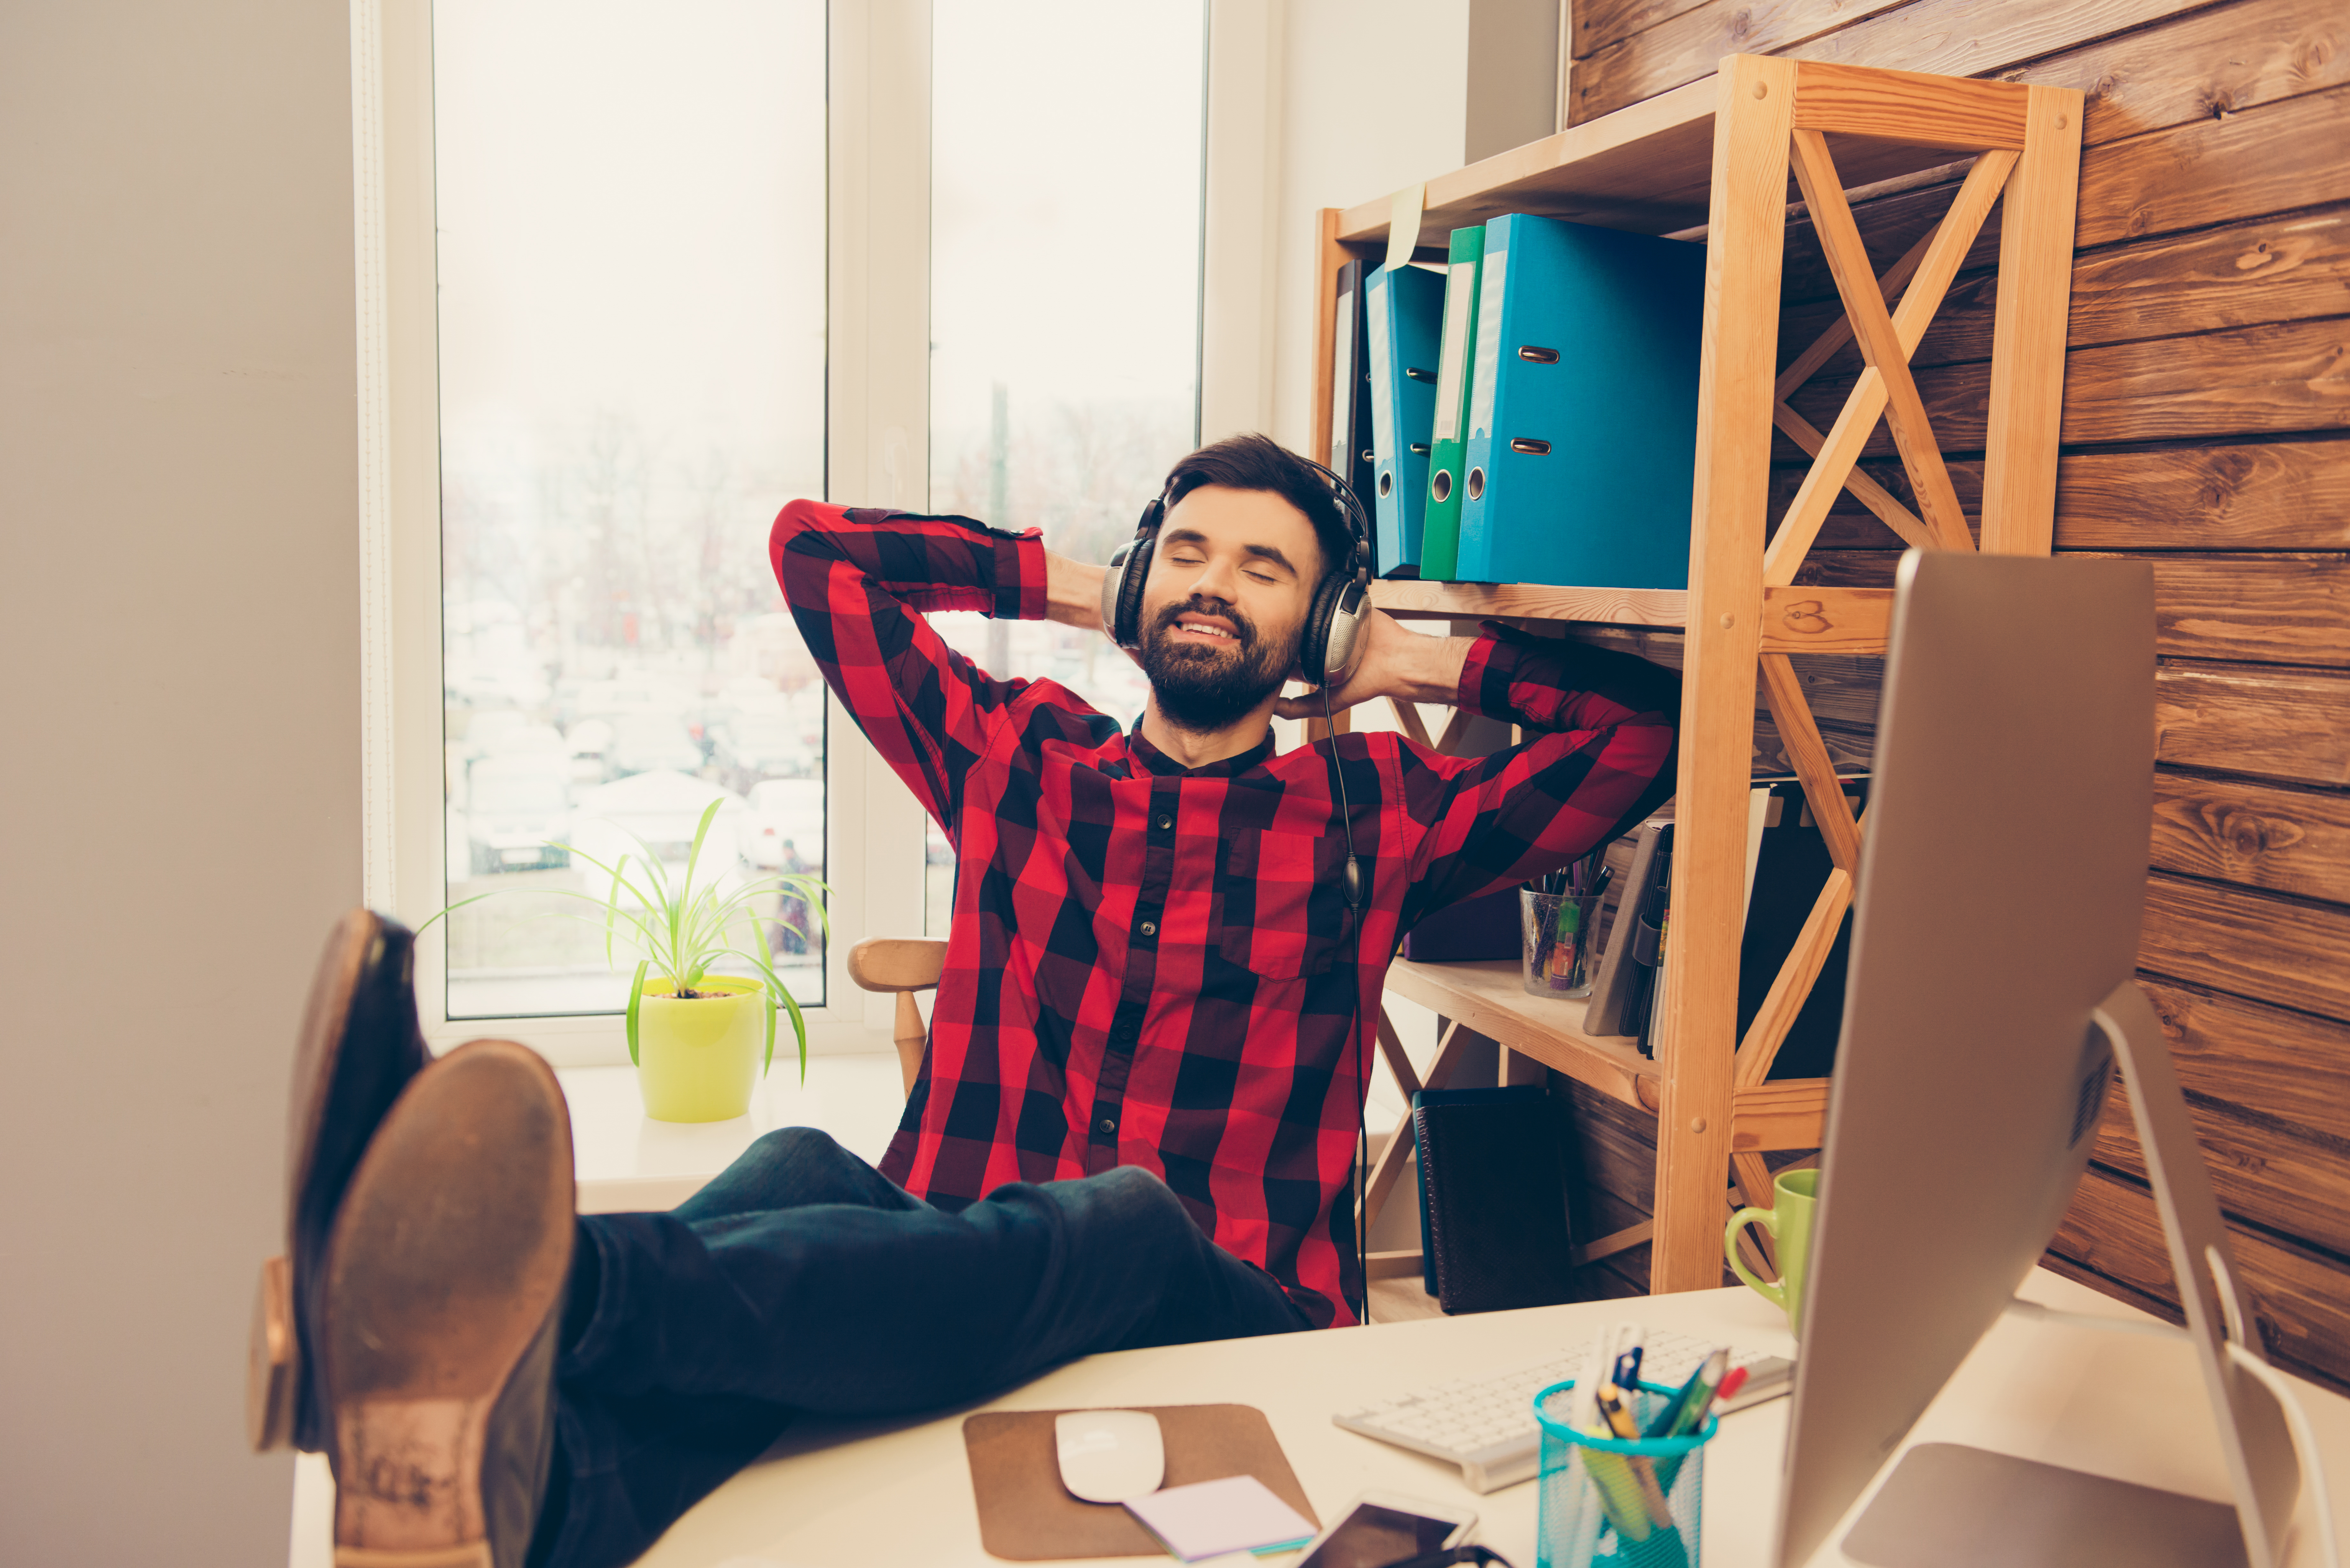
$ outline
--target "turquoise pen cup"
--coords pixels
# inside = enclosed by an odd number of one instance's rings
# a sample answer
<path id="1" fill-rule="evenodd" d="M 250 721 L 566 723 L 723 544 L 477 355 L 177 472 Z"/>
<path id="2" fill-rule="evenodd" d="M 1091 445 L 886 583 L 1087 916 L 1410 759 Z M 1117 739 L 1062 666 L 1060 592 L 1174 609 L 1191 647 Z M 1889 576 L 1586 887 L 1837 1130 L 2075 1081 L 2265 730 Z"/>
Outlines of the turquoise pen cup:
<path id="1" fill-rule="evenodd" d="M 1541 1433 L 1537 1568 L 1583 1568 L 1591 1563 L 1627 1568 L 1696 1568 L 1701 1553 L 1704 1449 L 1718 1428 L 1711 1413 L 1687 1437 L 1601 1439 L 1566 1424 L 1574 1386 L 1571 1381 L 1546 1387 L 1534 1401 Z M 1638 1386 L 1635 1417 L 1644 1432 L 1660 1424 L 1678 1390 L 1644 1383 Z"/>

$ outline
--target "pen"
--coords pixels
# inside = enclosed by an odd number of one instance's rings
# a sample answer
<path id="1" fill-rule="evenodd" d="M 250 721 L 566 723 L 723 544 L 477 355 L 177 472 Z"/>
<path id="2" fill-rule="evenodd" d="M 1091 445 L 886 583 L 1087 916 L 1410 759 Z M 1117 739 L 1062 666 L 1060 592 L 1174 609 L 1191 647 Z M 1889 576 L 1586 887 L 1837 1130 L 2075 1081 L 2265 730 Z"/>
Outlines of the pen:
<path id="1" fill-rule="evenodd" d="M 1728 1372 L 1728 1352 L 1718 1348 L 1704 1359 L 1673 1398 L 1657 1435 L 1679 1438 L 1695 1428 L 1700 1423 Z"/>
<path id="2" fill-rule="evenodd" d="M 1572 983 L 1581 943 L 1580 909 L 1574 898 L 1563 897 L 1557 905 L 1554 926 L 1555 941 L 1550 950 L 1546 973 L 1552 982 L 1561 985 Z"/>
<path id="3" fill-rule="evenodd" d="M 1728 1350 L 1718 1348 L 1707 1355 L 1672 1400 L 1656 1436 L 1675 1438 L 1685 1438 L 1700 1426 L 1720 1386 L 1728 1376 Z M 1669 1492 L 1677 1480 L 1685 1455 L 1663 1458 L 1657 1465 L 1657 1479 L 1660 1489 Z"/>
<path id="4" fill-rule="evenodd" d="M 1673 1524 L 1672 1515 L 1657 1479 L 1653 1462 L 1645 1457 L 1627 1457 L 1625 1462 L 1638 1490 L 1640 1502 L 1650 1521 L 1658 1527 L 1670 1529 Z M 1603 1417 L 1617 1438 L 1638 1440 L 1640 1436 L 1636 1420 L 1617 1385 L 1604 1384 L 1597 1391 L 1597 1400 Z"/>

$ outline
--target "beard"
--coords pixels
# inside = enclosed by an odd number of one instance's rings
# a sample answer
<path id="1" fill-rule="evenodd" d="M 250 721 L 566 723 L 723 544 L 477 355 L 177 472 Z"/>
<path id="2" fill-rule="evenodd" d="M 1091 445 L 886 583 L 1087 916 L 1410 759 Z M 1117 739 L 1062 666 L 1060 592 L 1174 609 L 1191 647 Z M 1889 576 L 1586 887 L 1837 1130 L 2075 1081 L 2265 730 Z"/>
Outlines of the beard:
<path id="1" fill-rule="evenodd" d="M 1163 609 L 1146 631 L 1139 655 L 1159 711 L 1177 730 L 1203 734 L 1218 732 L 1243 718 L 1284 684 L 1295 659 L 1297 637 L 1287 639 L 1285 646 L 1275 648 L 1235 606 L 1198 596 Z M 1235 634 L 1229 647 L 1178 640 L 1174 627 L 1184 614 L 1210 614 L 1230 622 Z"/>

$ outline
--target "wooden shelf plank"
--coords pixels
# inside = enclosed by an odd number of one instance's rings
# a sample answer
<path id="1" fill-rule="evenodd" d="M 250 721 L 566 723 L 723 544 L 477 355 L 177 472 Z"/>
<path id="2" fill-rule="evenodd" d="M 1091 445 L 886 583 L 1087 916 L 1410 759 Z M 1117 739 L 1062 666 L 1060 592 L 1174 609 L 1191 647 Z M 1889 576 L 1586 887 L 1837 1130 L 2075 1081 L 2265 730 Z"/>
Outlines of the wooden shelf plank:
<path id="1" fill-rule="evenodd" d="M 1777 1080 L 1736 1090 L 1732 1096 L 1732 1124 L 1731 1145 L 1734 1153 L 1756 1153 L 1772 1150 L 1816 1148 L 1824 1145 L 1830 1079 L 1825 1078 Z"/>
<path id="2" fill-rule="evenodd" d="M 1388 968 L 1387 989 L 1627 1104 L 1653 1113 L 1661 1096 L 1657 1064 L 1640 1055 L 1631 1037 L 1593 1037 L 1581 1032 L 1586 1001 L 1537 998 L 1523 992 L 1520 962 L 1513 960 L 1435 964 L 1399 959 Z"/>
<path id="3" fill-rule="evenodd" d="M 1523 990 L 1521 967 L 1514 960 L 1433 964 L 1398 959 L 1388 972 L 1388 989 L 1632 1106 L 1654 1113 L 1662 1095 L 1657 1064 L 1639 1055 L 1631 1037 L 1590 1037 L 1580 1029 L 1585 1002 L 1532 997 Z M 1823 1140 L 1830 1079 L 1817 1078 L 1774 1081 L 1737 1090 L 1732 1096 L 1732 1147 L 1741 1152 L 1817 1147 Z"/>
<path id="4" fill-rule="evenodd" d="M 1880 654 L 1887 650 L 1893 588 L 1846 588 L 1793 586 L 1764 588 L 1761 650 L 1766 653 Z"/>
<path id="5" fill-rule="evenodd" d="M 1684 624 L 1688 597 L 1685 590 L 1404 580 L 1376 580 L 1371 586 L 1373 603 L 1397 618 L 1524 618 L 1617 625 L 1678 628 Z"/>
<path id="6" fill-rule="evenodd" d="M 1708 219 L 1719 78 L 1709 77 L 1426 182 L 1419 258 L 1442 260 L 1450 230 L 1482 223 L 1506 213 L 1533 213 L 1648 234 L 1670 234 L 1705 224 Z M 1839 133 L 1831 140 L 1835 161 L 1848 186 L 1870 184 L 1947 164 L 1952 153 L 1939 148 L 1851 140 Z M 1386 246 L 1391 202 L 1385 194 L 1343 212 L 1336 227 L 1336 241 L 1363 254 Z M 1989 100 L 2022 100 L 2026 88 L 2010 83 L 1939 84 Z"/>
<path id="7" fill-rule="evenodd" d="M 1711 175 L 1716 78 L 1709 77 L 1596 119 L 1429 180 L 1420 229 L 1422 239 L 1434 236 L 1439 255 L 1450 229 L 1482 223 L 1508 212 L 1532 212 L 1648 233 L 1670 233 L 1706 222 Z M 1391 202 L 1383 195 L 1344 212 L 1336 233 L 1339 243 L 1360 247 L 1386 244 Z"/>
<path id="8" fill-rule="evenodd" d="M 1686 625 L 1688 594 L 1681 590 L 1406 580 L 1378 580 L 1372 584 L 1372 602 L 1397 618 L 1528 618 L 1679 629 Z M 1761 645 L 1765 652 L 1862 654 L 1885 651 L 1893 589 L 1795 586 L 1765 588 Z"/>

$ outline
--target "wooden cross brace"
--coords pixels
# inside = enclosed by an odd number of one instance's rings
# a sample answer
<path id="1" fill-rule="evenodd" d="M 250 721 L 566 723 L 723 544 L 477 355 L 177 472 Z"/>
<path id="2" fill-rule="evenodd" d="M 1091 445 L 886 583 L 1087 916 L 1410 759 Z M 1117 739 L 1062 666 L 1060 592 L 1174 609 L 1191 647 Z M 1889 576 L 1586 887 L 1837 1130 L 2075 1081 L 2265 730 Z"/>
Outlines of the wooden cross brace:
<path id="1" fill-rule="evenodd" d="M 1979 157 L 1938 229 L 1878 278 L 1872 270 L 1822 132 L 1798 129 L 1792 133 L 1793 164 L 1846 313 L 1783 372 L 1775 386 L 1774 423 L 1816 459 L 1764 555 L 1764 585 L 1791 586 L 1838 492 L 1848 487 L 1907 542 L 1921 547 L 1971 549 L 1973 544 L 1908 364 L 2018 159 L 2016 151 L 1996 149 Z M 1848 339 L 1858 342 L 1866 365 L 1831 431 L 1823 435 L 1787 405 L 1784 400 Z M 1887 419 L 1925 516 L 1921 521 L 1854 465 L 1878 419 Z M 1907 277 L 1899 306 L 1888 313 L 1886 297 Z"/>

